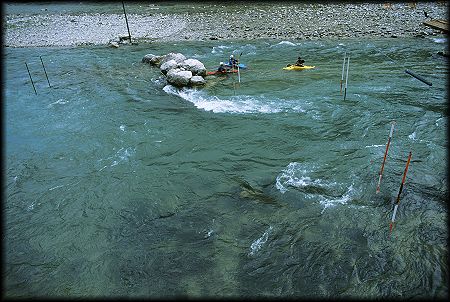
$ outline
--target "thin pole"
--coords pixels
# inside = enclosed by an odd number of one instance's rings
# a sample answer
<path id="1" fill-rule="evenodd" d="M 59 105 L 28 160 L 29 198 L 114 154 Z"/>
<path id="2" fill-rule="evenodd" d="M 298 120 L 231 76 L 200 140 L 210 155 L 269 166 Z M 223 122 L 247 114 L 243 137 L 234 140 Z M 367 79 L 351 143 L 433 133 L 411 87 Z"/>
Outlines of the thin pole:
<path id="1" fill-rule="evenodd" d="M 346 53 L 345 51 L 344 57 L 342 69 L 342 74 L 340 84 L 340 92 L 342 95 L 342 86 L 344 77 L 344 73 L 346 58 Z"/>
<path id="2" fill-rule="evenodd" d="M 124 2 L 122 1 L 123 8 L 126 22 L 128 32 L 129 38 L 130 44 L 131 42 L 131 36 L 128 23 L 127 18 L 126 12 L 125 9 Z"/>
<path id="3" fill-rule="evenodd" d="M 350 57 L 348 57 L 347 60 L 347 66 L 346 79 L 345 83 L 344 98 L 344 102 L 346 98 L 347 86 L 348 79 L 349 65 Z"/>
<path id="4" fill-rule="evenodd" d="M 27 63 L 25 62 L 26 67 L 28 71 L 29 76 L 34 90 L 36 95 L 37 95 L 36 89 L 35 88 L 34 83 L 31 76 Z"/>
<path id="5" fill-rule="evenodd" d="M 240 69 L 238 64 L 238 82 L 240 83 L 241 82 L 240 79 Z"/>
<path id="6" fill-rule="evenodd" d="M 385 152 L 384 157 L 381 168 L 379 174 L 379 178 L 376 190 L 377 195 L 380 191 L 380 185 L 383 173 L 385 163 L 392 136 L 395 122 L 392 122 L 391 128 L 388 139 Z"/>
<path id="7" fill-rule="evenodd" d="M 49 87 L 51 87 L 48 77 L 46 71 L 43 61 L 40 55 L 40 59 L 45 73 L 48 83 Z"/>
<path id="8" fill-rule="evenodd" d="M 430 86 L 432 86 L 432 83 L 424 78 L 418 75 L 407 69 L 406 68 L 405 73 L 406 73 L 421 81 L 426 84 Z"/>
<path id="9" fill-rule="evenodd" d="M 400 195 L 401 193 L 405 182 L 406 176 L 411 158 L 412 154 L 411 151 L 410 151 L 404 172 L 401 185 L 399 191 L 394 209 L 393 215 L 389 227 L 391 233 L 394 225 L 396 213 L 398 208 L 400 199 Z"/>

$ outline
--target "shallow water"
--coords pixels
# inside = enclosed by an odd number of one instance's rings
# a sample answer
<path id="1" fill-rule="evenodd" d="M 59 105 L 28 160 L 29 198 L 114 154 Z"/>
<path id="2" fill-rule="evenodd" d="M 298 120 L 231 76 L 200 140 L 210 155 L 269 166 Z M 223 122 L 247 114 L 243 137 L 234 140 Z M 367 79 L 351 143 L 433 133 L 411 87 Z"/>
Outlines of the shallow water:
<path id="1" fill-rule="evenodd" d="M 414 298 L 448 296 L 447 237 L 447 87 L 448 67 L 446 59 L 435 54 L 448 46 L 445 38 L 327 41 L 220 41 L 142 44 L 115 49 L 104 47 L 50 48 L 8 48 L 4 50 L 5 142 L 5 293 L 7 297 L 55 296 L 72 297 L 210 297 L 391 297 Z M 141 63 L 142 56 L 149 53 L 160 55 L 175 51 L 202 61 L 210 71 L 233 52 L 249 67 L 238 75 L 209 78 L 206 88 L 178 90 L 166 84 L 158 69 Z M 392 235 L 389 225 L 409 151 L 412 155 Z M 339 91 L 344 53 L 351 57 L 346 101 Z M 378 195 L 375 190 L 392 120 L 396 122 Z M 281 70 L 284 65 L 294 62 L 299 54 L 316 69 L 297 72 Z M 403 72 L 407 68 L 433 82 L 431 87 Z M 24 62 L 28 63 L 37 91 L 35 96 Z M 51 86 L 47 82 L 39 57 L 43 59 Z"/>

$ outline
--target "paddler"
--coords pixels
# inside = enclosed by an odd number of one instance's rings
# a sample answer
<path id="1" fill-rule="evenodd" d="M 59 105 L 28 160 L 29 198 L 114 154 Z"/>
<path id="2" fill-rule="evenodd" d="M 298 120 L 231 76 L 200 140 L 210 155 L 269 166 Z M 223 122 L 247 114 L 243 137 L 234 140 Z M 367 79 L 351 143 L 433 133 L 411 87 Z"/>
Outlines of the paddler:
<path id="1" fill-rule="evenodd" d="M 220 73 L 226 72 L 226 69 L 224 65 L 224 62 L 220 62 L 220 64 L 217 70 L 218 72 L 222 72 Z"/>
<path id="2" fill-rule="evenodd" d="M 229 62 L 228 66 L 229 65 L 233 67 L 237 67 L 238 63 L 238 60 L 234 58 L 234 57 L 233 53 L 232 55 L 230 55 Z"/>
<path id="3" fill-rule="evenodd" d="M 303 63 L 306 62 L 300 57 L 299 56 L 295 64 L 297 66 L 304 67 Z"/>

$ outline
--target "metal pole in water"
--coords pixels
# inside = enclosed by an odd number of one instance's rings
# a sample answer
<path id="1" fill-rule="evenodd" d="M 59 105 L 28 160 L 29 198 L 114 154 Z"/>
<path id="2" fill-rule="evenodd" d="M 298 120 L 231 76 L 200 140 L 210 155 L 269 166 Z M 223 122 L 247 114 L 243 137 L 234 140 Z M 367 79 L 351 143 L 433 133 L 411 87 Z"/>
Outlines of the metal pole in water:
<path id="1" fill-rule="evenodd" d="M 394 128 L 395 123 L 393 120 L 391 127 L 385 152 L 384 157 L 381 168 L 379 174 L 379 178 L 376 190 L 377 195 L 380 191 L 380 185 L 384 168 L 385 163 L 392 136 Z"/>
<path id="2" fill-rule="evenodd" d="M 405 72 L 410 75 L 426 84 L 430 86 L 432 86 L 432 83 L 420 76 L 415 74 L 411 71 L 407 69 L 405 69 Z"/>
<path id="3" fill-rule="evenodd" d="M 344 98 L 344 102 L 346 98 L 347 87 L 348 79 L 349 65 L 350 57 L 348 57 L 347 60 L 347 66 L 346 79 L 345 83 Z"/>
<path id="4" fill-rule="evenodd" d="M 240 79 L 240 73 L 239 64 L 238 67 L 238 82 L 240 83 L 241 82 Z"/>
<path id="5" fill-rule="evenodd" d="M 400 199 L 400 195 L 402 191 L 404 185 L 409 164 L 411 159 L 412 153 L 411 151 L 410 151 L 404 172 L 401 185 L 399 191 L 394 208 L 393 216 L 392 217 L 389 228 L 390 230 L 391 233 L 394 225 L 395 219 L 395 218 L 399 203 Z"/>
<path id="6" fill-rule="evenodd" d="M 26 67 L 31 81 L 32 85 L 36 95 L 37 95 L 36 89 L 35 88 L 34 83 L 31 76 L 27 63 L 25 62 Z"/>
<path id="7" fill-rule="evenodd" d="M 49 87 L 51 87 L 48 77 L 46 71 L 43 61 L 41 57 L 42 56 L 39 56 L 44 70 L 48 83 Z"/>
<path id="8" fill-rule="evenodd" d="M 131 36 L 128 23 L 127 18 L 126 12 L 125 9 L 124 3 L 122 0 L 122 4 L 125 17 L 127 27 L 129 38 L 130 44 L 131 42 Z"/>
<path id="9" fill-rule="evenodd" d="M 342 86 L 344 78 L 344 73 L 346 58 L 346 53 L 345 51 L 344 57 L 342 70 L 342 74 L 340 84 L 340 92 L 342 95 Z"/>

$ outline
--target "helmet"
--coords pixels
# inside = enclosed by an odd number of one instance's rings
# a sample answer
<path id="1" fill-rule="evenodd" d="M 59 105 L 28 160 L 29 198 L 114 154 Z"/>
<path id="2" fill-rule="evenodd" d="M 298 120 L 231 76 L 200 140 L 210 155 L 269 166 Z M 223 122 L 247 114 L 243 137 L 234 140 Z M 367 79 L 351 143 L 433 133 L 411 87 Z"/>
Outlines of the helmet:
<path id="1" fill-rule="evenodd" d="M 224 63 L 222 62 L 220 62 L 220 65 L 224 65 Z"/>
<path id="2" fill-rule="evenodd" d="M 230 58 L 234 58 L 234 56 L 232 55 L 230 55 Z"/>

